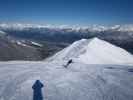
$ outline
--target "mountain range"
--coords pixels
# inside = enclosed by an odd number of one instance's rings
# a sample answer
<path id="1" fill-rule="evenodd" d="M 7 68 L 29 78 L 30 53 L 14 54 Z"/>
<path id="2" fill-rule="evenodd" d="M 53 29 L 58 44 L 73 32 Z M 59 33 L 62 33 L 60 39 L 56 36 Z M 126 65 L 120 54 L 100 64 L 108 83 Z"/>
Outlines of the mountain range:
<path id="1" fill-rule="evenodd" d="M 75 41 L 82 39 L 90 39 L 95 37 L 99 37 L 98 38 L 109 42 L 110 43 L 125 49 L 126 50 L 131 53 L 133 53 L 133 25 L 121 25 L 107 26 L 95 25 L 83 27 L 75 26 L 69 26 L 65 25 L 59 26 L 46 25 L 26 24 L 21 24 L 15 23 L 17 24 L 0 24 L 0 32 L 3 38 L 3 34 L 4 36 L 4 41 L 8 41 L 8 45 L 9 43 L 9 41 L 15 41 L 24 42 L 20 44 L 24 44 L 30 45 L 30 49 L 32 48 L 32 50 L 31 51 L 35 51 L 34 52 L 27 52 L 26 55 L 28 55 L 31 53 L 32 57 L 30 56 L 29 58 L 24 57 L 20 57 L 22 59 L 19 60 L 25 60 L 25 58 L 29 60 L 41 60 L 46 58 L 47 57 L 52 55 L 58 51 L 69 45 Z M 28 48 L 28 49 L 22 51 L 25 53 L 26 51 L 30 51 L 29 46 L 27 47 L 26 46 L 23 48 Z M 43 45 L 41 46 L 36 46 L 31 43 L 35 43 L 33 42 Z M 11 56 L 11 58 L 16 58 L 15 60 L 17 60 L 19 57 L 18 58 Z M 2 51 L 6 51 L 8 49 L 1 49 Z M 23 55 L 23 53 L 21 53 L 17 55 Z M 14 45 L 13 42 L 9 44 L 12 45 L 10 44 Z M 2 52 L 1 54 L 6 54 L 4 53 Z M 14 54 L 16 53 L 11 53 L 9 54 Z M 15 51 L 13 50 L 8 50 L 11 51 Z M 3 41 L 2 38 L 0 40 Z M 5 43 L 0 42 L 3 44 Z M 14 46 L 10 46 L 13 47 L 14 49 Z M 8 54 L 10 53 L 6 53 L 7 54 L 10 55 Z M 37 53 L 38 56 L 36 56 Z M 17 50 L 20 51 L 22 50 Z M 21 46 L 22 49 L 22 45 Z"/>
<path id="2" fill-rule="evenodd" d="M 0 31 L 0 61 L 18 60 L 32 60 L 36 61 L 44 59 L 49 56 L 58 51 L 63 47 L 60 46 L 62 46 L 61 44 L 57 45 L 58 44 L 42 41 L 44 42 L 40 42 L 33 40 L 24 39 L 10 36 L 11 35 L 7 35 L 7 33 L 2 31 Z"/>

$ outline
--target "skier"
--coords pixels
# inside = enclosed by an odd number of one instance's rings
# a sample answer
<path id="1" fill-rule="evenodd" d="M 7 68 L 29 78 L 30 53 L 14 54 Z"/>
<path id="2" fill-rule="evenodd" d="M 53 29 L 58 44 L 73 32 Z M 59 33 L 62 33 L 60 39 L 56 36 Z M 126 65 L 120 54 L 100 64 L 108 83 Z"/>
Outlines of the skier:
<path id="1" fill-rule="evenodd" d="M 32 87 L 33 91 L 33 100 L 43 100 L 43 97 L 41 89 L 43 86 L 43 84 L 39 81 L 41 80 L 36 80 L 36 81 Z"/>
<path id="2" fill-rule="evenodd" d="M 67 68 L 73 61 L 71 58 L 64 67 Z"/>

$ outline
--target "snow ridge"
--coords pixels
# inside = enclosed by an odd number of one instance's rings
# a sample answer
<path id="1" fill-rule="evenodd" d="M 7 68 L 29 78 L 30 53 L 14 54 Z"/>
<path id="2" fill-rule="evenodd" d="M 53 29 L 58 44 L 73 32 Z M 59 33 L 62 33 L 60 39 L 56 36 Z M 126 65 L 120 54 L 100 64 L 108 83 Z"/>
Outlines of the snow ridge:
<path id="1" fill-rule="evenodd" d="M 125 50 L 121 48 L 115 46 L 109 43 L 104 41 L 97 38 L 94 38 L 85 48 L 86 52 L 83 54 L 82 54 L 79 56 L 79 60 L 85 63 L 90 64 L 90 63 L 93 64 L 97 64 L 95 63 L 102 64 L 124 64 L 122 63 L 127 64 L 133 63 L 133 56 Z"/>
<path id="2" fill-rule="evenodd" d="M 133 55 L 132 55 L 125 50 L 121 48 L 111 44 L 103 40 L 101 40 L 97 38 L 92 38 L 94 39 L 86 40 L 88 39 L 83 39 L 75 42 L 71 45 L 60 52 L 56 54 L 52 57 L 49 59 L 48 59 L 49 61 L 57 59 L 55 60 L 65 60 L 74 59 L 76 61 L 88 64 L 133 64 Z"/>

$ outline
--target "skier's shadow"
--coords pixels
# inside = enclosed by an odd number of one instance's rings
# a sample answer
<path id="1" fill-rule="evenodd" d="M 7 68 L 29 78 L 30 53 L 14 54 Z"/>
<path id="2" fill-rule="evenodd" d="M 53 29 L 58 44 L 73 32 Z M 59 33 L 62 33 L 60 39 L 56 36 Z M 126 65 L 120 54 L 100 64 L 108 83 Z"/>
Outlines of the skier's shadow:
<path id="1" fill-rule="evenodd" d="M 32 87 L 33 91 L 33 100 L 43 100 L 42 90 L 41 89 L 43 88 L 43 84 L 39 81 L 41 80 L 36 80 L 36 81 L 33 85 Z"/>

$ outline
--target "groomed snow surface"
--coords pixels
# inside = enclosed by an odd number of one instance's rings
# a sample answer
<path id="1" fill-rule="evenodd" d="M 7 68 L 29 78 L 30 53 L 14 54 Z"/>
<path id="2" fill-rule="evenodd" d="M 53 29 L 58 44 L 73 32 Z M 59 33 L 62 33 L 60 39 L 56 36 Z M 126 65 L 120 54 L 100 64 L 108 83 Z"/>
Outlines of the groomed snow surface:
<path id="1" fill-rule="evenodd" d="M 33 93 L 32 86 L 37 79 L 42 80 L 40 81 L 44 84 L 44 88 L 42 89 L 44 100 L 133 100 L 133 76 L 132 55 L 126 51 L 122 49 L 112 45 L 102 40 L 96 38 L 91 40 L 86 40 L 84 39 L 76 42 L 55 55 L 55 56 L 51 57 L 45 61 L 36 62 L 20 61 L 4 62 L 0 62 L 0 100 L 33 100 Z M 70 58 L 74 59 L 74 62 L 68 66 L 68 68 L 63 67 Z M 120 59 L 118 62 L 114 60 Z M 105 57 L 102 60 L 101 57 Z"/>

